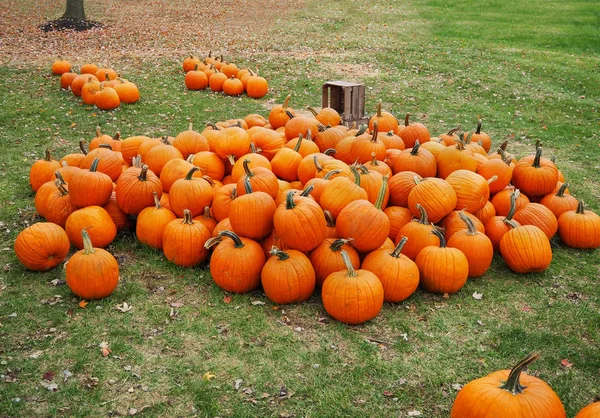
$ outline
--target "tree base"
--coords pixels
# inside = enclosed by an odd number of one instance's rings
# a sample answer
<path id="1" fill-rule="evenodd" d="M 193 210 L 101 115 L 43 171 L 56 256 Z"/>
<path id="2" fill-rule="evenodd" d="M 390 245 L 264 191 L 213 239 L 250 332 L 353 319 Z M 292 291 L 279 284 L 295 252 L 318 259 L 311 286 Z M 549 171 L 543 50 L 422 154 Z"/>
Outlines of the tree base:
<path id="1" fill-rule="evenodd" d="M 39 26 L 40 30 L 46 32 L 67 30 L 84 31 L 95 28 L 102 28 L 103 26 L 101 23 L 93 21 L 70 18 L 61 18 L 55 20 L 49 21 Z"/>

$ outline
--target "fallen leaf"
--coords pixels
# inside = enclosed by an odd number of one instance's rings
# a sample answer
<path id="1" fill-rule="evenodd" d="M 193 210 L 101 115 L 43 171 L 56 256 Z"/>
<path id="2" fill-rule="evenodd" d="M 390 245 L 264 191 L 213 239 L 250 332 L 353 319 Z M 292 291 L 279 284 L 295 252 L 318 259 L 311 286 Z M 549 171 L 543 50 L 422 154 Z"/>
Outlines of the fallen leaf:
<path id="1" fill-rule="evenodd" d="M 209 381 L 217 376 L 213 374 L 213 373 L 209 371 L 210 372 L 206 372 L 202 377 L 202 379 L 206 381 Z"/>
<path id="2" fill-rule="evenodd" d="M 232 296 L 230 295 L 225 295 L 223 298 L 223 302 L 226 304 L 230 304 L 232 300 Z"/>
<path id="3" fill-rule="evenodd" d="M 58 385 L 55 383 L 50 383 L 46 381 L 42 381 L 41 380 L 40 385 L 45 388 L 49 391 L 54 392 L 58 391 Z"/>
<path id="4" fill-rule="evenodd" d="M 126 302 L 121 303 L 123 304 L 116 305 L 115 309 L 116 309 L 123 313 L 130 311 L 132 308 L 133 307 Z"/>
<path id="5" fill-rule="evenodd" d="M 88 389 L 92 389 L 97 386 L 99 382 L 99 378 L 93 376 L 87 375 L 83 378 L 82 382 L 83 386 Z"/>
<path id="6" fill-rule="evenodd" d="M 455 391 L 460 391 L 463 387 L 463 385 L 456 383 L 455 383 L 451 385 L 452 389 L 457 390 Z"/>
<path id="7" fill-rule="evenodd" d="M 43 353 L 42 351 L 35 351 L 29 355 L 29 358 L 34 359 L 36 359 L 40 357 Z"/>
<path id="8" fill-rule="evenodd" d="M 474 292 L 472 295 L 473 298 L 477 300 L 481 300 L 483 297 L 483 293 Z"/>
<path id="9" fill-rule="evenodd" d="M 393 396 L 393 392 L 389 390 L 384 390 L 383 393 L 383 395 L 387 397 L 391 397 Z"/>
<path id="10" fill-rule="evenodd" d="M 60 286 L 66 284 L 66 280 L 62 279 L 55 279 L 49 282 L 47 282 L 51 285 L 56 286 Z"/>
<path id="11" fill-rule="evenodd" d="M 49 372 L 44 373 L 43 378 L 44 380 L 48 381 L 52 381 L 54 379 L 55 373 L 51 371 L 47 371 Z"/>
<path id="12" fill-rule="evenodd" d="M 561 363 L 561 367 L 566 368 L 571 368 L 573 365 L 574 364 L 567 359 L 562 359 L 560 365 Z"/>
<path id="13" fill-rule="evenodd" d="M 265 305 L 265 302 L 257 300 L 256 301 L 252 301 L 251 304 L 254 306 Z"/>
<path id="14" fill-rule="evenodd" d="M 236 391 L 239 390 L 243 382 L 243 380 L 241 379 L 235 379 L 233 383 L 234 388 Z"/>
<path id="15" fill-rule="evenodd" d="M 410 417 L 415 416 L 420 416 L 421 414 L 421 412 L 416 410 L 411 410 L 413 411 L 408 411 L 407 415 Z"/>
<path id="16" fill-rule="evenodd" d="M 89 302 L 85 300 L 81 300 L 83 301 L 80 301 L 79 306 L 81 308 L 85 308 L 89 303 Z"/>
<path id="17" fill-rule="evenodd" d="M 177 301 L 179 302 L 174 302 L 170 303 L 170 306 L 173 308 L 180 308 L 185 305 L 184 304 L 183 302 Z"/>
<path id="18" fill-rule="evenodd" d="M 532 308 L 527 305 L 522 305 L 524 306 L 520 309 L 524 312 L 528 312 L 532 311 Z"/>

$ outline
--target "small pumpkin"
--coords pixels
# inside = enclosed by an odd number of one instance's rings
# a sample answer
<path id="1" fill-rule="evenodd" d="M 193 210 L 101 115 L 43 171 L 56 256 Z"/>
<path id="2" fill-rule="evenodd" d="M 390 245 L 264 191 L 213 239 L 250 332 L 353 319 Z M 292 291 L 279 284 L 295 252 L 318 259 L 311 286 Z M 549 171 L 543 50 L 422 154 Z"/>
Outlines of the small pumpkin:
<path id="1" fill-rule="evenodd" d="M 517 162 L 513 170 L 512 183 L 523 193 L 530 197 L 544 196 L 553 191 L 557 185 L 558 179 L 558 170 L 556 166 L 552 161 L 542 157 L 542 146 L 536 148 L 535 155 L 523 158 Z"/>
<path id="2" fill-rule="evenodd" d="M 73 174 L 69 187 L 69 191 L 71 202 L 76 208 L 81 208 L 94 205 L 99 206 L 105 205 L 108 201 L 113 191 L 113 184 L 111 178 L 107 175 L 101 172 L 97 171 L 99 159 L 95 158 L 89 170 L 81 169 Z"/>
<path id="3" fill-rule="evenodd" d="M 578 205 L 578 200 L 573 196 L 567 193 L 568 183 L 565 183 L 560 186 L 559 190 L 555 193 L 551 193 L 545 196 L 541 199 L 540 203 L 549 209 L 550 209 L 557 219 L 564 213 L 572 210 L 576 210 Z"/>
<path id="4" fill-rule="evenodd" d="M 45 159 L 38 160 L 33 164 L 30 170 L 29 177 L 30 184 L 33 191 L 37 191 L 43 184 L 51 180 L 52 176 L 57 169 L 61 168 L 59 161 L 53 159 L 49 150 L 45 150 Z"/>
<path id="5" fill-rule="evenodd" d="M 186 209 L 183 214 L 183 219 L 175 219 L 169 222 L 164 228 L 162 238 L 162 245 L 164 254 L 168 260 L 179 266 L 190 267 L 200 264 L 208 257 L 208 251 L 204 246 L 211 235 L 207 228 L 202 223 L 194 222 L 190 211 Z"/>
<path id="6" fill-rule="evenodd" d="M 169 200 L 172 211 L 178 216 L 183 217 L 185 210 L 190 210 L 192 217 L 202 214 L 206 206 L 211 206 L 215 191 L 212 185 L 212 181 L 209 177 L 195 178 L 192 176 L 200 169 L 194 166 L 189 171 L 185 177 L 174 182 L 170 189 L 169 196 Z"/>
<path id="7" fill-rule="evenodd" d="M 342 250 L 346 251 L 350 259 L 352 266 L 356 269 L 360 268 L 360 258 L 358 252 L 351 246 L 352 240 L 335 238 L 326 239 L 311 252 L 309 258 L 316 275 L 316 286 L 321 287 L 325 279 L 331 274 L 338 271 L 344 270 L 345 266 L 343 259 L 340 254 Z"/>
<path id="8" fill-rule="evenodd" d="M 593 212 L 584 209 L 583 201 L 579 201 L 578 205 L 576 210 L 564 212 L 558 219 L 558 229 L 561 240 L 567 245 L 573 248 L 587 249 L 591 249 L 600 247 L 600 216 Z"/>
<path id="9" fill-rule="evenodd" d="M 309 299 L 314 292 L 315 284 L 315 272 L 308 257 L 302 252 L 295 250 L 289 250 L 283 251 L 274 246 L 270 252 L 272 255 L 266 262 L 261 272 L 261 283 L 267 297 L 274 303 L 281 305 L 303 302 Z"/>
<path id="10" fill-rule="evenodd" d="M 206 74 L 198 68 L 198 64 L 197 63 L 193 69 L 187 72 L 184 79 L 185 86 L 190 90 L 201 90 L 205 89 L 208 85 L 208 78 Z"/>
<path id="11" fill-rule="evenodd" d="M 434 177 L 437 171 L 436 158 L 429 151 L 420 148 L 420 142 L 418 139 L 412 148 L 408 148 L 400 152 L 400 153 L 395 159 L 393 169 L 394 173 L 398 173 L 404 171 L 412 171 L 423 177 Z"/>
<path id="12" fill-rule="evenodd" d="M 465 212 L 459 211 L 459 218 L 465 223 L 467 229 L 456 232 L 448 239 L 447 244 L 450 247 L 459 249 L 466 257 L 469 265 L 468 274 L 469 278 L 482 276 L 489 268 L 492 262 L 494 250 L 491 240 L 483 233 L 478 231 L 471 217 Z"/>
<path id="13" fill-rule="evenodd" d="M 377 106 L 376 114 L 369 119 L 369 125 L 368 123 L 369 130 L 373 130 L 376 123 L 378 124 L 381 131 L 384 132 L 392 131 L 396 132 L 398 128 L 398 121 L 394 115 L 389 112 L 382 111 L 382 103 L 380 100 Z"/>
<path id="14" fill-rule="evenodd" d="M 15 241 L 14 246 L 15 254 L 20 262 L 28 269 L 34 271 L 45 271 L 53 268 L 60 264 L 65 260 L 70 248 L 69 238 L 63 228 L 51 222 L 41 222 L 31 225 L 20 232 Z"/>
<path id="15" fill-rule="evenodd" d="M 271 110 L 268 117 L 269 124 L 270 124 L 273 130 L 275 130 L 285 125 L 289 120 L 289 116 L 286 112 L 286 110 L 290 111 L 293 115 L 293 110 L 288 107 L 289 101 L 291 97 L 291 94 L 288 94 L 284 101 L 282 105 L 275 105 Z"/>
<path id="16" fill-rule="evenodd" d="M 71 69 L 71 64 L 69 61 L 65 60 L 56 60 L 52 65 L 51 69 L 53 74 L 56 75 L 61 75 L 70 71 Z"/>
<path id="17" fill-rule="evenodd" d="M 408 112 L 405 118 L 404 126 L 399 127 L 398 134 L 401 138 L 407 148 L 413 147 L 417 140 L 421 143 L 430 142 L 430 134 L 427 128 L 423 124 L 419 123 L 409 123 L 410 115 Z"/>
<path id="18" fill-rule="evenodd" d="M 558 229 L 558 224 L 557 219 L 550 209 L 539 203 L 529 203 L 515 213 L 514 218 L 515 221 L 522 225 L 534 225 L 541 229 L 550 240 L 555 235 Z"/>
<path id="19" fill-rule="evenodd" d="M 157 193 L 153 192 L 155 206 L 144 208 L 138 215 L 136 223 L 136 237 L 140 242 L 153 248 L 161 250 L 163 246 L 162 245 L 163 233 L 165 228 L 169 223 L 177 218 L 175 214 L 169 209 L 161 207 L 159 198 Z"/>
<path id="20" fill-rule="evenodd" d="M 431 177 L 420 180 L 416 176 L 413 181 L 417 184 L 410 192 L 408 196 L 408 206 L 411 210 L 414 216 L 419 216 L 420 212 L 417 206 L 419 204 L 424 207 L 431 222 L 436 223 L 443 219 L 447 215 L 455 209 L 457 205 L 457 195 L 452 186 L 446 181 L 442 179 Z"/>

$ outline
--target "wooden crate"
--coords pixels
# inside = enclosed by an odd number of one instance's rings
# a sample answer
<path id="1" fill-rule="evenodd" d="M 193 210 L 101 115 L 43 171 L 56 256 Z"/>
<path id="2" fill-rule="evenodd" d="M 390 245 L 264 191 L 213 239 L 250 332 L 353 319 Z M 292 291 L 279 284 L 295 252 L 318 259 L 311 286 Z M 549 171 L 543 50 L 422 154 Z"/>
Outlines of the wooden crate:
<path id="1" fill-rule="evenodd" d="M 322 107 L 331 107 L 340 113 L 343 123 L 349 125 L 355 122 L 359 124 L 365 123 L 369 120 L 365 117 L 364 107 L 365 109 L 365 87 L 361 84 L 338 80 L 325 82 L 322 88 Z"/>

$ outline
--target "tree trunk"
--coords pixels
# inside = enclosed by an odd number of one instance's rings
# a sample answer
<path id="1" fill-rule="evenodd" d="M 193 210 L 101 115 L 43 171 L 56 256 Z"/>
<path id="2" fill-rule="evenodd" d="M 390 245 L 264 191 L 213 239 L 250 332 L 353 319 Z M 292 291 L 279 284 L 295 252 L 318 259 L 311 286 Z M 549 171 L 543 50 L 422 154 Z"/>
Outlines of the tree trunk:
<path id="1" fill-rule="evenodd" d="M 65 13 L 63 14 L 62 19 L 69 19 L 86 20 L 84 9 L 84 0 L 67 0 Z"/>

